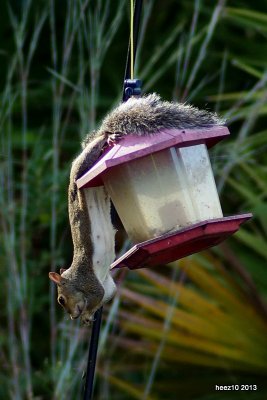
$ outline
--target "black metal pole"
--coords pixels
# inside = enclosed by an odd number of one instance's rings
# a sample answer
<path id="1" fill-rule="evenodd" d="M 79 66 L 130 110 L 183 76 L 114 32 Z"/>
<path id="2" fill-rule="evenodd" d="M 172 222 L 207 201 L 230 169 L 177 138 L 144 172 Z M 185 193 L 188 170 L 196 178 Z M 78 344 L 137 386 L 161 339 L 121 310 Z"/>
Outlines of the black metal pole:
<path id="1" fill-rule="evenodd" d="M 95 368 L 97 355 L 99 335 L 100 331 L 102 314 L 103 307 L 102 307 L 94 313 L 94 321 L 93 323 L 91 337 L 89 349 L 87 366 L 86 379 L 83 400 L 92 400 Z"/>

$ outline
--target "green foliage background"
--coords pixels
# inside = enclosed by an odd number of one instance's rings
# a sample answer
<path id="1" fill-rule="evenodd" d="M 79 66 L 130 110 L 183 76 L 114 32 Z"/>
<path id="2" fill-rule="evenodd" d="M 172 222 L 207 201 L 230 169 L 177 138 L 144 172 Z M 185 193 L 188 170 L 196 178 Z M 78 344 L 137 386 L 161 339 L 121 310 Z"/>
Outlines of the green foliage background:
<path id="1" fill-rule="evenodd" d="M 266 220 L 267 210 L 266 128 L 267 112 L 267 1 L 185 0 L 144 0 L 136 74 L 144 81 L 144 92 L 158 92 L 165 99 L 186 102 L 215 111 L 228 119 L 232 136 L 212 151 L 211 158 L 225 215 L 251 210 L 255 218 L 221 246 L 153 271 L 124 272 L 117 277 L 120 289 L 112 304 L 105 308 L 100 344 L 95 395 L 96 399 L 221 399 L 266 399 L 267 291 L 266 260 L 267 256 Z M 125 0 L 48 0 L 1 1 L 0 26 L 0 129 L 0 290 L 0 399 L 76 399 L 80 397 L 90 331 L 67 319 L 56 304 L 55 287 L 48 282 L 48 271 L 71 264 L 72 248 L 67 211 L 67 186 L 71 160 L 79 151 L 81 138 L 95 128 L 105 113 L 120 100 L 129 32 L 129 2 Z M 258 391 L 249 386 L 242 392 L 215 392 L 215 384 L 240 385 L 257 385 Z M 118 236 L 118 253 L 123 252 L 129 243 Z"/>

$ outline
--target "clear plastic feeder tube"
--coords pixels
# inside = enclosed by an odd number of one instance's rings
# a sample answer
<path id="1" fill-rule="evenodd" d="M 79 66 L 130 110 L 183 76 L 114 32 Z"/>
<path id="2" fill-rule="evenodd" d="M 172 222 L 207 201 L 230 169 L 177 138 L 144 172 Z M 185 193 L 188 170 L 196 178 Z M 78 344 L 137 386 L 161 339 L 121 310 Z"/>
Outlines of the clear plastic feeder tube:
<path id="1" fill-rule="evenodd" d="M 223 216 L 206 145 L 198 145 L 179 148 L 172 147 L 115 167 L 103 174 L 103 181 L 110 195 L 116 209 L 129 236 L 135 243 L 140 242 L 157 237 L 166 233 L 184 228 L 201 221 L 219 218 Z"/>

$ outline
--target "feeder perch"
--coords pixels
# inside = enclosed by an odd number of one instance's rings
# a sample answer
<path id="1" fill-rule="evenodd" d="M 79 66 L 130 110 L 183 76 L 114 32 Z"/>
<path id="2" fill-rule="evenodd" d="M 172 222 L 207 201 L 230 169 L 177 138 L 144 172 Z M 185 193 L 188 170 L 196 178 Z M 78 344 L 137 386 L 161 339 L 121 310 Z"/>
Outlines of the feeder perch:
<path id="1" fill-rule="evenodd" d="M 135 245 L 125 254 L 112 264 L 112 268 L 126 267 L 134 269 L 164 264 L 216 245 L 238 230 L 241 224 L 250 218 L 253 214 L 246 214 L 228 217 L 223 217 L 222 211 L 207 150 L 229 134 L 228 128 L 222 125 L 210 128 L 200 129 L 170 129 L 148 136 L 127 135 L 109 149 L 90 170 L 77 180 L 77 184 L 80 189 L 102 185 L 106 188 L 122 222 L 130 238 Z"/>

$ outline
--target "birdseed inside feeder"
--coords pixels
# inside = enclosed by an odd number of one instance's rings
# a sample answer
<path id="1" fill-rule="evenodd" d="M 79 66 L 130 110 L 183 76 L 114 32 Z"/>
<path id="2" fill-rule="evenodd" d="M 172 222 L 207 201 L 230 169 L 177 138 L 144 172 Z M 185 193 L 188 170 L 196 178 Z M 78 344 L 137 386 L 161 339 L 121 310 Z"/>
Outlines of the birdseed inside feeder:
<path id="1" fill-rule="evenodd" d="M 125 254 L 113 263 L 112 267 L 121 267 L 126 266 L 133 269 L 167 263 L 213 246 L 219 243 L 238 230 L 240 225 L 251 217 L 251 213 L 228 217 L 223 217 L 222 211 L 209 158 L 208 149 L 230 134 L 226 126 L 216 126 L 211 128 L 199 129 L 170 129 L 144 137 L 128 135 L 112 146 L 108 152 L 86 173 L 77 182 L 79 189 L 83 188 L 104 185 L 108 192 L 128 235 L 135 245 Z"/>

